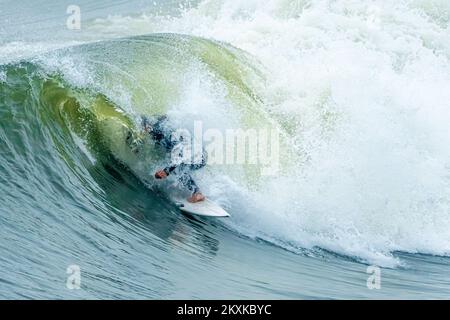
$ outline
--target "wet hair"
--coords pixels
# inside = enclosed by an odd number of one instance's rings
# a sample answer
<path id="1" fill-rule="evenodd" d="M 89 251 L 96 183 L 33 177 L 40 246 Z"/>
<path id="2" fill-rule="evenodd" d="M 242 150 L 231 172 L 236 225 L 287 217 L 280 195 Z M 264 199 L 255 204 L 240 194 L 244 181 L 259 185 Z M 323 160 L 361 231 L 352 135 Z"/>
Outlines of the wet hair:
<path id="1" fill-rule="evenodd" d="M 167 116 L 165 115 L 161 115 L 149 118 L 149 117 L 144 115 L 143 117 L 142 115 L 142 127 L 144 128 L 148 127 L 150 132 L 154 131 L 155 127 L 161 127 L 161 124 L 167 120 Z M 161 128 L 157 128 L 158 131 Z"/>

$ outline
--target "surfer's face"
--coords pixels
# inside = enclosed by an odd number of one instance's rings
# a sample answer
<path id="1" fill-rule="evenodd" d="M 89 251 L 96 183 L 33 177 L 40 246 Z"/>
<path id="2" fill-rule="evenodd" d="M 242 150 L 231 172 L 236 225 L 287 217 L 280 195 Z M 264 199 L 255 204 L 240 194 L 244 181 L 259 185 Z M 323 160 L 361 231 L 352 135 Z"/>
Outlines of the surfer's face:
<path id="1" fill-rule="evenodd" d="M 151 133 L 153 131 L 153 127 L 149 124 L 145 124 L 143 127 L 143 130 L 147 133 Z"/>

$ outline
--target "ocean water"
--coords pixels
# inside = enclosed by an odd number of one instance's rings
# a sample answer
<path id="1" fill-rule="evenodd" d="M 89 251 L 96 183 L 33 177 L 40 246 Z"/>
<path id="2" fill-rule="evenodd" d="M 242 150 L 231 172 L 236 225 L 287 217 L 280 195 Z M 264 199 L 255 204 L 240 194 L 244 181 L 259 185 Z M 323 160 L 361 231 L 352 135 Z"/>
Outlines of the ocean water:
<path id="1" fill-rule="evenodd" d="M 450 15 L 450 3 L 446 0 L 359 1 L 355 0 L 280 0 L 118 1 L 108 0 L 48 1 L 0 0 L 0 251 L 0 299 L 418 299 L 450 299 Z M 251 165 L 210 165 L 194 174 L 203 192 L 231 212 L 231 219 L 210 219 L 185 216 L 166 198 L 172 182 L 154 182 L 151 174 L 165 163 L 161 154 L 148 142 L 137 156 L 124 144 L 127 131 L 137 132 L 141 115 L 168 114 L 176 125 L 189 128 L 197 120 L 207 129 L 250 128 L 278 128 L 281 133 L 281 169 L 277 175 L 263 175 Z M 79 29 L 71 24 L 73 4 L 80 10 Z"/>

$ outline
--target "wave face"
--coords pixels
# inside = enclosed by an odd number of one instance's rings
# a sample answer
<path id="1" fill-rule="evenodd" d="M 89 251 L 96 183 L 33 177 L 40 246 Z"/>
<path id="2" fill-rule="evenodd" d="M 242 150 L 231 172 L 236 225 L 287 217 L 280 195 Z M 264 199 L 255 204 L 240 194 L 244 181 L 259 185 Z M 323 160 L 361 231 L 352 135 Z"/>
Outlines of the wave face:
<path id="1" fill-rule="evenodd" d="M 77 256 L 76 248 L 86 242 L 99 249 L 87 255 L 92 259 L 91 272 L 95 275 L 97 263 L 114 252 L 113 244 L 121 237 L 111 227 L 120 218 L 122 231 L 133 233 L 130 220 L 140 217 L 143 208 L 156 214 L 149 223 L 160 239 L 173 232 L 178 218 L 153 190 L 154 183 L 149 175 L 165 161 L 150 145 L 137 158 L 125 144 L 126 132 L 136 130 L 141 115 L 168 114 L 177 126 L 189 128 L 195 120 L 201 120 L 206 128 L 220 129 L 277 126 L 283 133 L 282 157 L 287 160 L 280 175 L 261 177 L 248 168 L 210 167 L 195 175 L 206 194 L 228 208 L 234 218 L 223 223 L 228 230 L 250 238 L 260 239 L 297 253 L 316 252 L 318 248 L 361 261 L 395 267 L 403 262 L 394 254 L 398 251 L 446 256 L 450 254 L 450 65 L 449 6 L 446 1 L 410 1 L 362 3 L 358 1 L 227 1 L 205 0 L 174 15 L 160 16 L 150 12 L 139 16 L 117 16 L 89 21 L 83 26 L 89 40 L 95 32 L 102 41 L 56 50 L 17 62 L 10 62 L 0 67 L 0 183 L 2 224 L 17 242 L 27 232 L 24 246 L 41 241 L 41 223 L 56 225 L 47 243 L 37 250 L 40 256 L 57 249 L 67 253 L 58 259 L 65 261 Z M 98 232 L 110 239 L 97 243 L 94 235 L 86 236 L 80 230 L 98 223 Z M 8 48 L 7 52 L 21 57 L 20 48 Z M 45 263 L 35 272 L 38 278 L 44 275 Z M 14 256 L 14 250 L 4 246 L 5 256 Z M 136 263 L 129 270 L 146 272 Z M 25 222 L 26 217 L 34 221 L 31 229 Z M 165 278 L 163 267 L 155 278 Z M 66 248 L 67 236 L 75 244 Z"/>
<path id="2" fill-rule="evenodd" d="M 112 30 L 123 23 L 135 33 L 155 31 L 180 32 L 227 42 L 253 55 L 266 68 L 266 83 L 262 98 L 272 117 L 290 134 L 292 149 L 305 154 L 287 177 L 268 179 L 265 183 L 266 189 L 251 195 L 253 205 L 242 201 L 234 225 L 244 234 L 261 237 L 292 249 L 318 247 L 384 265 L 395 265 L 400 262 L 391 255 L 396 251 L 403 251 L 447 255 L 450 249 L 449 180 L 449 120 L 450 70 L 449 4 L 445 1 L 403 1 L 395 2 L 319 1 L 270 1 L 262 4 L 258 1 L 203 1 L 194 8 L 186 9 L 180 16 L 161 19 L 149 14 L 128 21 L 126 17 L 114 17 L 97 21 L 91 25 L 92 30 Z"/>

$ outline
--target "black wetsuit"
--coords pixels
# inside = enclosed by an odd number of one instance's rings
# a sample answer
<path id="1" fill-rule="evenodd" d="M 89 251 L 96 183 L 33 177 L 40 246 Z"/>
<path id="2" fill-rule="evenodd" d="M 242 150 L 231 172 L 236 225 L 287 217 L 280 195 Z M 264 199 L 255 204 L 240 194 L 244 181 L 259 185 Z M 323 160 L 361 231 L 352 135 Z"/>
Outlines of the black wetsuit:
<path id="1" fill-rule="evenodd" d="M 173 173 L 177 175 L 180 183 L 190 191 L 193 193 L 199 192 L 199 189 L 195 182 L 191 176 L 190 171 L 199 169 L 205 166 L 207 161 L 207 153 L 203 148 L 200 161 L 186 163 L 182 162 L 178 164 L 171 164 L 165 167 L 163 170 L 168 176 Z M 167 119 L 164 115 L 157 119 L 156 123 L 152 125 L 149 134 L 154 141 L 168 152 L 172 153 L 175 147 L 182 141 L 183 137 L 180 137 L 180 140 L 174 140 L 172 135 L 173 131 L 167 126 Z M 143 125 L 148 124 L 148 119 L 143 117 Z M 177 156 L 184 157 L 181 153 Z"/>

